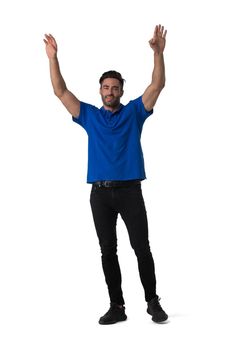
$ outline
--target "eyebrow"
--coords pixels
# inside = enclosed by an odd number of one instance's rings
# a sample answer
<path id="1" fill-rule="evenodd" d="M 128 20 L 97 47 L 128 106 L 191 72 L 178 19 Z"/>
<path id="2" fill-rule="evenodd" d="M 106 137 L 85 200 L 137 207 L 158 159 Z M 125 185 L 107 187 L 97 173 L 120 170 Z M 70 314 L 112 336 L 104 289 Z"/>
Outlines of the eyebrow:
<path id="1" fill-rule="evenodd" d="M 103 87 L 109 87 L 109 85 L 105 84 L 104 83 Z M 119 89 L 121 87 L 117 86 L 111 86 L 114 88 L 118 88 Z"/>

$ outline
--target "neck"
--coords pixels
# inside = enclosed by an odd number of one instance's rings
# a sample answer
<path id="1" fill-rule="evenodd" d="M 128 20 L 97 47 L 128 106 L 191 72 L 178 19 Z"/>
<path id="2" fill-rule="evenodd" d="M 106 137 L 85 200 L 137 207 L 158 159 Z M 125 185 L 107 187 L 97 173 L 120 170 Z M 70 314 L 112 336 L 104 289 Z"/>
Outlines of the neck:
<path id="1" fill-rule="evenodd" d="M 116 112 L 119 108 L 120 106 L 120 102 L 117 106 L 113 107 L 105 105 L 103 105 L 104 109 L 112 112 L 112 113 Z"/>

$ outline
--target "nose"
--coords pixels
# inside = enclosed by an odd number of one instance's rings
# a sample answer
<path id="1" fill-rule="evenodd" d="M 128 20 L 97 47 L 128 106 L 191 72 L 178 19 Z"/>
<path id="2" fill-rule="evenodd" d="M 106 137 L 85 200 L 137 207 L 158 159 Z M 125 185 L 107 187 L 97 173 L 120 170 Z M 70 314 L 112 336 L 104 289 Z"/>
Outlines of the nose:
<path id="1" fill-rule="evenodd" d="M 114 97 L 114 95 L 112 91 L 108 91 L 108 95 L 107 93 L 106 97 Z"/>

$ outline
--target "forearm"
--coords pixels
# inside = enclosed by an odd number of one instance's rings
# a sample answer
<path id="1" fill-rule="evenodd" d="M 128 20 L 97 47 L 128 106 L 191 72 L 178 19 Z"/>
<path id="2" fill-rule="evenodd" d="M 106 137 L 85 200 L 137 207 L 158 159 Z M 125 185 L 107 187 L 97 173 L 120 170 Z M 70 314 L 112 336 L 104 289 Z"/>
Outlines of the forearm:
<path id="1" fill-rule="evenodd" d="M 55 95 L 58 97 L 61 97 L 66 89 L 67 89 L 65 82 L 61 74 L 58 59 L 56 55 L 54 58 L 50 58 L 49 60 L 50 74 L 51 81 Z"/>
<path id="2" fill-rule="evenodd" d="M 152 85 L 155 90 L 162 90 L 165 84 L 165 69 L 163 53 L 157 54 L 158 53 L 154 53 L 154 67 L 152 75 L 152 78 L 151 87 Z"/>
<path id="3" fill-rule="evenodd" d="M 154 106 L 160 93 L 162 90 L 165 84 L 165 71 L 163 54 L 162 53 L 158 54 L 154 53 L 154 67 L 152 75 L 152 80 L 150 84 L 145 91 L 142 98 L 143 103 L 146 110 L 151 111 Z"/>

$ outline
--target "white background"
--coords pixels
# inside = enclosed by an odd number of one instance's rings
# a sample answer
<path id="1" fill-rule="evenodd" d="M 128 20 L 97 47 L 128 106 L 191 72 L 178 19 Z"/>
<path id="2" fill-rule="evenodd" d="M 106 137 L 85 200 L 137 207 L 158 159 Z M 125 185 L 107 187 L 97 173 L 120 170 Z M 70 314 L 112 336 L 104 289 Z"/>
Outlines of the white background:
<path id="1" fill-rule="evenodd" d="M 145 1 L 48 1 L 9 1 L 1 3 L 0 20 L 1 49 L 0 62 L 0 167 L 0 285 L 0 350 L 17 349 L 50 350 L 142 348 L 177 349 L 232 349 L 231 323 L 232 303 L 232 232 L 233 186 L 232 151 L 233 147 L 232 68 L 233 57 L 230 1 L 179 0 Z M 98 325 L 98 319 L 110 306 L 101 266 L 100 253 L 89 205 L 90 185 L 86 184 L 87 138 L 85 131 L 72 121 L 70 116 L 53 94 L 49 77 L 48 62 L 43 43 L 43 33 L 52 33 L 58 41 L 61 70 L 69 88 L 80 100 L 101 106 L 98 79 L 105 70 L 115 69 L 121 72 L 126 81 L 123 104 L 141 95 L 150 82 L 153 65 L 153 55 L 148 43 L 155 26 L 161 22 L 168 30 L 165 57 L 167 82 L 152 116 L 145 122 L 142 139 L 147 175 L 143 188 L 150 228 L 150 240 L 156 266 L 158 289 L 162 305 L 170 317 L 167 325 L 155 325 L 147 313 L 143 290 L 139 280 L 136 258 L 130 246 L 126 230 L 120 218 L 118 224 L 119 257 L 122 270 L 124 294 L 128 321 L 107 327 Z"/>

